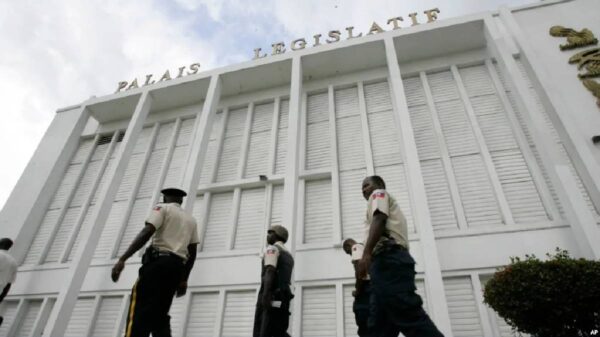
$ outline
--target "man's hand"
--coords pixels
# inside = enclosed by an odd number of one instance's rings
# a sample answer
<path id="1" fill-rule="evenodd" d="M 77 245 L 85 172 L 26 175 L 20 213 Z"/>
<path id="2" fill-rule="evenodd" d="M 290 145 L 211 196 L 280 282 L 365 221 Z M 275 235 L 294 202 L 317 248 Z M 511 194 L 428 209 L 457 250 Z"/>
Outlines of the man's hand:
<path id="1" fill-rule="evenodd" d="M 181 281 L 178 286 L 176 290 L 176 297 L 181 297 L 185 295 L 187 291 L 187 281 Z"/>
<path id="2" fill-rule="evenodd" d="M 115 264 L 112 269 L 111 277 L 113 281 L 113 282 L 117 282 L 121 273 L 123 270 L 125 266 L 125 261 L 119 259 Z"/>
<path id="3" fill-rule="evenodd" d="M 357 268 L 357 275 L 359 279 L 363 279 L 367 277 L 369 268 L 371 263 L 371 255 L 365 253 L 362 258 L 358 263 Z"/>

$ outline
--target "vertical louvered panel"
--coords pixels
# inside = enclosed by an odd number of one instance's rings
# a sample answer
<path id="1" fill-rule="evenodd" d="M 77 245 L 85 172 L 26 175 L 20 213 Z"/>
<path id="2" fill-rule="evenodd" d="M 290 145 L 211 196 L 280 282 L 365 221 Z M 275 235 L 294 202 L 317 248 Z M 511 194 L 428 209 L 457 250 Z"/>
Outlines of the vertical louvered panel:
<path id="1" fill-rule="evenodd" d="M 42 300 L 26 300 L 26 306 L 25 311 L 20 321 L 18 326 L 15 331 L 15 337 L 29 337 L 35 327 L 35 322 L 40 312 Z"/>
<path id="2" fill-rule="evenodd" d="M 79 144 L 78 148 L 71 161 L 72 164 L 77 163 L 82 163 L 88 155 L 95 143 L 93 138 L 94 137 L 81 140 Z"/>
<path id="3" fill-rule="evenodd" d="M 110 254 L 116 241 L 120 239 L 117 237 L 124 218 L 125 210 L 129 202 L 129 200 L 114 202 L 108 216 L 106 223 L 95 251 L 94 260 L 103 260 L 111 258 Z"/>
<path id="4" fill-rule="evenodd" d="M 142 169 L 144 155 L 142 152 L 137 154 L 133 154 L 129 160 L 129 162 L 122 179 L 115 199 L 117 201 L 125 200 L 129 198 Z"/>
<path id="5" fill-rule="evenodd" d="M 79 216 L 81 211 L 81 207 L 73 207 L 68 209 L 62 221 L 59 225 L 59 227 L 53 240 L 49 250 L 43 262 L 57 262 L 62 252 L 65 247 L 66 242 Z"/>
<path id="6" fill-rule="evenodd" d="M 42 250 L 49 239 L 52 229 L 55 225 L 58 219 L 59 214 L 61 210 L 49 210 L 46 214 L 27 253 L 27 255 L 23 263 L 25 265 L 37 263 L 40 257 Z"/>
<path id="7" fill-rule="evenodd" d="M 488 95 L 471 98 L 471 104 L 475 113 L 479 125 L 489 151 L 494 151 L 519 148 L 511 126 L 508 120 L 500 99 L 495 95 Z"/>
<path id="8" fill-rule="evenodd" d="M 149 142 L 151 141 L 152 132 L 153 130 L 153 126 L 147 126 L 142 129 L 139 135 L 133 150 L 133 154 L 138 154 L 143 153 L 147 150 Z"/>
<path id="9" fill-rule="evenodd" d="M 373 155 L 374 166 L 382 166 L 401 163 L 402 161 L 400 137 L 400 133 L 396 126 L 392 114 L 392 110 L 377 112 L 368 114 L 369 131 L 371 138 L 371 144 Z"/>
<path id="10" fill-rule="evenodd" d="M 101 298 L 99 306 L 96 315 L 93 319 L 94 320 L 92 329 L 90 335 L 96 337 L 113 337 L 116 322 L 122 314 L 121 310 L 122 296 L 107 296 Z"/>
<path id="11" fill-rule="evenodd" d="M 263 229 L 265 221 L 265 188 L 256 188 L 252 189 L 242 190 L 240 206 L 235 236 L 234 249 L 250 249 L 254 248 L 258 249 L 263 235 Z"/>
<path id="12" fill-rule="evenodd" d="M 501 224 L 502 221 L 497 202 L 494 192 L 482 159 L 480 155 L 471 155 L 452 158 L 452 163 L 461 199 L 467 220 L 468 226 L 475 226 Z"/>
<path id="13" fill-rule="evenodd" d="M 408 109 L 410 114 L 418 155 L 420 160 L 425 160 L 437 158 L 440 158 L 440 153 L 437 136 L 434 130 L 434 128 L 431 114 L 427 105 L 422 106 L 415 106 Z"/>
<path id="14" fill-rule="evenodd" d="M 359 116 L 358 87 L 350 87 L 352 88 L 341 89 L 335 90 L 335 110 L 336 118 L 339 118 L 353 116 Z"/>
<path id="15" fill-rule="evenodd" d="M 323 287 L 306 287 L 302 289 L 302 303 L 301 322 L 302 336 L 306 337 L 315 336 L 313 337 L 333 336 L 337 336 L 336 299 L 335 286 L 325 286 Z"/>
<path id="16" fill-rule="evenodd" d="M 279 124 L 278 129 L 276 150 L 275 165 L 275 174 L 281 174 L 285 172 L 285 161 L 287 149 L 287 144 L 289 104 L 289 100 L 281 100 L 280 104 L 279 117 Z"/>
<path id="17" fill-rule="evenodd" d="M 393 109 L 391 100 L 389 83 L 386 80 L 381 82 L 373 83 L 364 85 L 365 99 L 366 106 L 367 112 L 371 113 L 375 112 L 392 110 Z"/>
<path id="18" fill-rule="evenodd" d="M 343 286 L 343 297 L 344 319 L 344 337 L 354 337 L 358 336 L 357 332 L 358 328 L 356 323 L 355 316 L 353 310 L 353 306 L 354 298 L 352 295 L 352 291 L 355 289 L 354 284 L 348 284 Z"/>
<path id="19" fill-rule="evenodd" d="M 403 79 L 403 83 L 405 95 L 407 101 L 407 105 L 410 107 L 428 104 L 426 98 L 420 77 L 416 76 L 418 77 L 414 77 Z"/>
<path id="20" fill-rule="evenodd" d="M 316 180 L 305 182 L 305 199 L 304 222 L 304 243 L 330 242 L 332 234 L 332 215 L 331 180 Z"/>
<path id="21" fill-rule="evenodd" d="M 452 100 L 457 100 L 460 98 L 458 90 L 452 74 L 450 71 L 446 71 L 427 75 L 429 84 L 432 92 L 433 96 L 435 102 L 440 102 Z"/>
<path id="22" fill-rule="evenodd" d="M 238 168 L 241 156 L 241 145 L 243 140 L 243 136 L 236 136 L 230 137 L 224 139 L 222 152 L 220 158 L 218 171 L 216 179 L 217 183 L 218 182 L 228 181 L 237 178 Z"/>
<path id="23" fill-rule="evenodd" d="M 423 302 L 423 309 L 428 312 L 429 312 L 428 307 L 428 303 L 424 280 L 417 280 L 415 281 L 416 287 L 416 292 L 421 298 Z"/>
<path id="24" fill-rule="evenodd" d="M 122 237 L 121 236 L 119 247 L 117 253 L 118 256 L 121 256 L 129 246 L 138 233 L 143 229 L 145 225 L 145 221 L 151 209 L 150 198 L 144 198 L 140 199 L 136 199 L 134 203 Z"/>
<path id="25" fill-rule="evenodd" d="M 283 191 L 284 185 L 278 185 L 273 187 L 271 206 L 271 212 L 270 225 L 285 225 L 282 223 L 283 203 Z"/>
<path id="26" fill-rule="evenodd" d="M 168 146 L 172 136 L 174 130 L 175 124 L 175 122 L 169 122 L 171 123 L 162 124 L 160 125 L 158 133 L 155 141 L 154 148 L 155 151 L 161 149 L 166 149 Z"/>
<path id="27" fill-rule="evenodd" d="M 353 238 L 358 241 L 363 240 L 365 215 L 367 205 L 361 191 L 362 182 L 366 175 L 366 169 L 359 170 L 340 172 L 340 189 L 341 211 L 341 215 L 343 234 L 343 238 Z"/>
<path id="28" fill-rule="evenodd" d="M 330 137 L 328 119 L 328 93 L 309 95 L 307 101 L 306 154 L 306 169 L 316 169 L 329 167 L 330 163 Z"/>
<path id="29" fill-rule="evenodd" d="M 201 337 L 208 336 L 213 336 L 213 332 L 215 328 L 217 311 L 215 310 L 218 306 L 219 293 L 215 292 L 213 293 L 196 293 L 192 295 L 188 323 L 185 331 L 187 336 L 197 336 Z"/>
<path id="30" fill-rule="evenodd" d="M 65 332 L 65 337 L 80 337 L 88 335 L 88 329 L 94 306 L 95 299 L 90 297 L 91 298 L 81 298 L 77 299 L 75 306 L 73 310 Z"/>
<path id="31" fill-rule="evenodd" d="M 102 175 L 97 187 L 96 188 L 94 192 L 92 197 L 91 204 L 96 204 L 104 187 L 104 186 L 108 184 L 109 175 L 113 168 L 116 164 L 116 159 L 112 158 L 108 161 L 108 162 L 105 168 L 101 173 Z"/>
<path id="32" fill-rule="evenodd" d="M 339 167 L 341 171 L 364 168 L 366 165 L 364 156 L 363 143 L 361 120 L 360 116 L 349 116 L 351 117 L 337 118 L 336 121 L 336 129 Z"/>
<path id="33" fill-rule="evenodd" d="M 208 143 L 204 161 L 200 164 L 201 168 L 201 173 L 199 181 L 199 185 L 203 185 L 209 183 L 212 178 L 211 175 L 215 166 L 217 163 L 217 149 L 219 140 L 217 138 L 219 137 L 222 126 L 223 118 L 223 113 L 224 112 L 220 111 L 216 113 L 214 122 L 213 123 L 211 131 L 210 139 Z"/>
<path id="34" fill-rule="evenodd" d="M 181 124 L 178 136 L 176 142 L 176 146 L 178 147 L 185 146 L 190 144 L 192 138 L 192 134 L 195 123 L 195 118 L 190 118 L 182 121 Z"/>
<path id="35" fill-rule="evenodd" d="M 488 73 L 485 65 L 478 65 L 459 69 L 460 74 L 469 97 L 474 97 L 486 95 L 495 94 L 495 89 Z"/>
<path id="36" fill-rule="evenodd" d="M 242 136 L 245 131 L 245 125 L 247 116 L 247 112 L 248 108 L 246 106 L 239 108 L 230 110 L 229 113 L 228 119 L 226 122 L 225 137 Z"/>
<path id="37" fill-rule="evenodd" d="M 456 337 L 482 337 L 483 333 L 476 300 L 473 293 L 471 282 L 469 277 L 461 277 L 457 278 L 449 278 L 444 280 L 444 285 L 453 335 Z"/>
<path id="38" fill-rule="evenodd" d="M 479 149 L 470 123 L 467 116 L 462 102 L 454 100 L 437 103 L 436 106 L 441 126 L 448 150 L 450 156 L 455 156 L 467 154 L 478 153 Z"/>
<path id="39" fill-rule="evenodd" d="M 458 227 L 456 216 L 447 178 L 442 162 L 438 159 L 421 161 L 421 169 L 425 186 L 428 204 L 431 216 L 432 225 L 435 230 L 444 229 L 454 229 Z"/>
<path id="40" fill-rule="evenodd" d="M 185 297 L 174 297 L 172 304 L 169 311 L 171 331 L 171 336 L 182 336 L 184 320 L 185 318 L 185 313 L 184 313 L 187 300 L 187 296 Z M 198 336 L 204 336 L 202 335 L 195 335 Z"/>
<path id="41" fill-rule="evenodd" d="M 386 184 L 386 189 L 396 200 L 407 221 L 408 233 L 414 233 L 415 231 L 414 223 L 412 213 L 413 215 L 410 199 L 410 195 L 405 172 L 404 165 L 391 165 L 393 166 L 377 167 L 375 169 L 375 173 L 383 178 Z"/>
<path id="42" fill-rule="evenodd" d="M 267 170 L 270 145 L 270 138 L 271 136 L 270 131 L 264 131 L 262 132 L 252 133 L 250 137 L 247 163 L 244 176 L 247 178 L 258 178 L 259 175 L 269 175 L 270 172 Z"/>
<path id="43" fill-rule="evenodd" d="M 162 150 L 153 151 L 150 156 L 147 166 L 145 168 L 144 174 L 138 192 L 137 197 L 142 198 L 151 197 L 155 192 L 157 187 L 157 183 L 164 160 L 166 153 L 166 149 L 160 149 Z"/>
<path id="44" fill-rule="evenodd" d="M 255 105 L 252 118 L 251 131 L 253 133 L 268 131 L 270 131 L 272 127 L 272 123 L 274 107 L 274 103 L 271 102 L 266 104 Z"/>
<path id="45" fill-rule="evenodd" d="M 9 330 L 14 323 L 17 312 L 19 301 L 17 300 L 6 300 L 0 304 L 0 314 L 3 318 L 3 322 L 0 326 L 0 337 L 8 337 Z"/>
<path id="46" fill-rule="evenodd" d="M 168 167 L 163 185 L 164 187 L 173 186 L 177 186 L 179 185 L 183 175 L 183 169 L 186 163 L 188 152 L 188 146 L 182 146 L 180 147 L 176 147 L 173 151 L 172 157 Z"/>
<path id="47" fill-rule="evenodd" d="M 250 290 L 248 291 L 231 291 L 226 293 L 225 305 L 223 317 L 223 326 L 221 336 L 226 337 L 243 337 L 250 336 L 253 330 L 254 312 L 256 298 L 256 294 L 255 290 Z"/>
<path id="48" fill-rule="evenodd" d="M 76 180 L 84 164 L 71 164 L 68 168 L 66 172 L 50 205 L 48 209 L 58 209 L 64 207 L 67 199 L 73 188 Z"/>
<path id="49" fill-rule="evenodd" d="M 502 151 L 492 153 L 492 158 L 505 195 L 508 202 L 514 218 L 517 223 L 536 221 L 543 221 L 548 219 L 545 209 L 524 158 L 518 149 Z"/>
<path id="50" fill-rule="evenodd" d="M 209 214 L 204 235 L 202 250 L 204 252 L 226 250 L 227 235 L 231 226 L 232 216 L 231 217 L 233 198 L 233 192 L 227 192 L 225 193 L 216 193 L 212 195 L 209 210 Z"/>
<path id="51" fill-rule="evenodd" d="M 81 227 L 77 233 L 77 235 L 73 243 L 73 245 L 70 249 L 68 254 L 67 261 L 72 261 L 75 256 L 82 240 L 84 234 L 88 233 L 89 229 L 92 224 L 92 218 L 96 209 L 96 205 L 91 205 L 88 209 L 81 225 Z"/>
<path id="52" fill-rule="evenodd" d="M 192 212 L 192 216 L 195 218 L 198 223 L 199 224 L 201 220 L 200 220 L 203 216 L 202 212 L 204 200 L 204 196 L 203 194 L 201 195 L 197 195 L 195 198 Z"/>
<path id="53" fill-rule="evenodd" d="M 70 207 L 81 206 L 89 195 L 93 184 L 99 173 L 102 161 L 94 161 L 89 163 L 78 186 L 76 187 L 76 191 L 72 201 L 71 202 Z"/>
<path id="54" fill-rule="evenodd" d="M 110 138 L 112 137 L 108 136 L 106 140 L 108 142 L 104 143 L 102 137 L 95 149 L 91 159 L 93 161 L 99 161 L 103 159 L 110 145 Z"/>

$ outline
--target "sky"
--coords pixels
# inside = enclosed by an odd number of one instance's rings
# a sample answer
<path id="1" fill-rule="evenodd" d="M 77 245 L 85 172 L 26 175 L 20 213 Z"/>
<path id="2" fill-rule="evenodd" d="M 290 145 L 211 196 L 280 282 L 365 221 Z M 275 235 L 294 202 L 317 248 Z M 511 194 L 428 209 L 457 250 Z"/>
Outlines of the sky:
<path id="1" fill-rule="evenodd" d="M 58 109 L 83 102 L 92 96 L 100 97 L 115 92 L 119 81 L 143 80 L 146 74 L 162 75 L 167 68 L 173 75 L 180 66 L 201 63 L 200 71 L 207 70 L 251 60 L 254 47 L 269 50 L 271 43 L 285 41 L 287 46 L 293 39 L 305 37 L 308 41 L 313 35 L 320 33 L 326 36 L 328 31 L 354 26 L 356 33 L 367 32 L 373 21 L 384 26 L 389 18 L 403 16 L 407 21 L 409 13 L 418 12 L 423 22 L 425 9 L 440 8 L 439 20 L 495 9 L 502 5 L 513 6 L 535 2 L 539 0 L 302 0 L 173 0 L 169 1 L 63 0 L 0 0 L 0 111 L 2 118 L 0 125 L 0 159 L 0 209 L 4 205 Z"/>

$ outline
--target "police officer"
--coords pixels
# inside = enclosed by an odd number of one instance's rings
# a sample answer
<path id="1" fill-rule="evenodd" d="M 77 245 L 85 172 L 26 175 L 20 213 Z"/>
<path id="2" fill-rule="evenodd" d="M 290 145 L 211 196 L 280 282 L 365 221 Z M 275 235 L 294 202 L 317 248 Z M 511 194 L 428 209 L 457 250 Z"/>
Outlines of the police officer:
<path id="1" fill-rule="evenodd" d="M 270 227 L 267 233 L 267 245 L 262 262 L 262 270 L 261 275 L 262 279 L 257 301 L 254 322 L 253 337 L 279 337 L 288 336 L 287 331 L 289 323 L 290 307 L 290 301 L 294 296 L 291 291 L 291 279 L 294 262 L 293 257 L 284 245 L 287 241 L 288 237 L 288 230 L 284 227 L 279 225 L 275 225 Z"/>
<path id="2" fill-rule="evenodd" d="M 355 270 L 355 289 L 352 293 L 354 298 L 353 305 L 353 310 L 355 317 L 355 321 L 358 328 L 357 334 L 361 337 L 365 337 L 369 336 L 368 331 L 369 304 L 371 291 L 370 288 L 370 280 L 368 275 L 362 279 L 356 272 L 358 263 L 362 257 L 364 250 L 364 245 L 361 243 L 357 243 L 353 238 L 347 238 L 342 245 L 343 249 L 347 254 L 351 256 L 351 261 Z"/>
<path id="3" fill-rule="evenodd" d="M 143 228 L 112 269 L 112 280 L 116 283 L 124 267 L 125 261 L 146 244 L 149 239 L 153 236 L 151 245 L 147 249 L 142 258 L 142 265 L 139 270 L 139 276 L 132 289 L 125 333 L 126 337 L 149 336 L 151 332 L 153 337 L 171 337 L 169 311 L 174 295 L 183 296 L 187 289 L 187 280 L 196 258 L 196 246 L 199 241 L 198 237 L 196 220 L 181 208 L 183 199 L 187 194 L 183 190 L 176 188 L 166 188 L 161 191 L 164 197 L 163 202 L 155 206 L 148 217 Z"/>
<path id="4" fill-rule="evenodd" d="M 358 262 L 357 271 L 359 277 L 366 277 L 368 272 L 371 280 L 371 295 L 369 323 L 369 333 L 373 336 L 398 336 L 400 331 L 407 337 L 414 337 L 443 336 L 422 308 L 423 301 L 416 292 L 415 279 L 415 262 L 408 251 L 408 234 L 406 220 L 397 202 L 385 189 L 385 183 L 380 176 L 369 176 L 364 179 L 362 185 L 362 191 L 364 198 L 368 201 L 367 212 L 365 248 L 362 259 Z"/>

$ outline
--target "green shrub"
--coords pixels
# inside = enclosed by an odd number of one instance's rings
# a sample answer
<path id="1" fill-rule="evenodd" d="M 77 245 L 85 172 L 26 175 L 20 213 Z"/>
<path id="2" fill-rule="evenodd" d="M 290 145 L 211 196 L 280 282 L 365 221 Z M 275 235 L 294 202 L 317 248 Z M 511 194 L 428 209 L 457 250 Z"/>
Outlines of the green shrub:
<path id="1" fill-rule="evenodd" d="M 567 251 L 557 248 L 555 255 L 547 254 L 549 260 L 541 261 L 534 255 L 527 255 L 523 261 L 517 257 L 511 257 L 511 263 L 499 269 L 487 283 L 484 290 L 484 302 L 490 306 L 516 331 L 542 337 L 600 336 L 600 276 L 600 262 L 583 259 L 575 259 L 570 257 Z"/>

